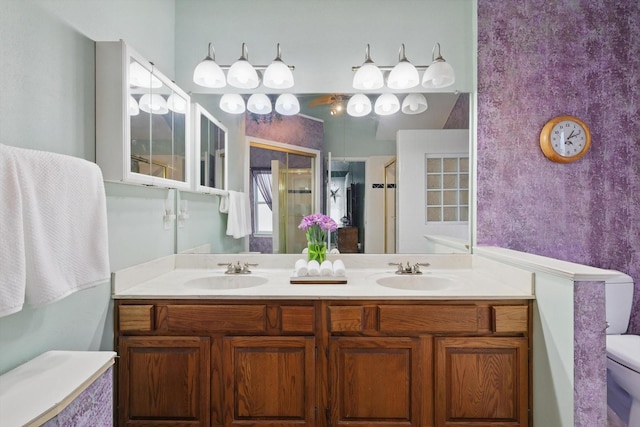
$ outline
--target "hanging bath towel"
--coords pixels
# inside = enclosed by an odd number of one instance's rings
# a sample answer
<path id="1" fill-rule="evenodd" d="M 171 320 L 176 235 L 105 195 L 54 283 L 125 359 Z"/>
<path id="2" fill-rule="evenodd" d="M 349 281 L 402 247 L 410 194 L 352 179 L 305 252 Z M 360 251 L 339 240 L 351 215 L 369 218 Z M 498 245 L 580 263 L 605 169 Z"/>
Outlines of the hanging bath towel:
<path id="1" fill-rule="evenodd" d="M 20 215 L 23 229 L 3 229 L 3 235 L 11 236 L 5 240 L 23 242 L 24 248 L 22 252 L 8 253 L 11 248 L 3 248 L 0 252 L 2 266 L 24 257 L 25 302 L 33 306 L 39 306 L 59 300 L 76 291 L 107 282 L 110 275 L 109 265 L 105 190 L 101 171 L 96 164 L 79 158 L 55 153 L 25 149 L 0 145 L 3 165 L 12 161 L 15 168 L 14 183 L 7 186 L 17 185 L 19 196 L 11 206 L 2 205 L 2 217 L 9 216 L 9 221 L 18 221 Z M 12 286 L 3 282 L 0 287 Z M 6 185 L 3 179 L 3 194 Z M 15 272 L 12 277 L 23 273 Z"/>

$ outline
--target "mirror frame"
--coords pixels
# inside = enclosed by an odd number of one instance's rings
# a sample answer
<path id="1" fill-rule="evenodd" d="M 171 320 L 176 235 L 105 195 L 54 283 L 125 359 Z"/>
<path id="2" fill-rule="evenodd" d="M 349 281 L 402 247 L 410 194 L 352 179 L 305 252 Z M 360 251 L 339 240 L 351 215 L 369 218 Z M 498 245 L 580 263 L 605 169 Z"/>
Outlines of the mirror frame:
<path id="1" fill-rule="evenodd" d="M 225 195 L 228 189 L 228 141 L 229 133 L 228 128 L 217 119 L 202 106 L 198 103 L 193 103 L 192 113 L 193 119 L 192 124 L 194 152 L 193 161 L 193 182 L 194 191 L 201 193 Z M 215 125 L 224 131 L 224 174 L 223 179 L 224 183 L 223 188 L 211 187 L 201 184 L 200 164 L 201 160 L 200 156 L 201 150 L 201 125 L 200 121 L 203 116 Z"/>

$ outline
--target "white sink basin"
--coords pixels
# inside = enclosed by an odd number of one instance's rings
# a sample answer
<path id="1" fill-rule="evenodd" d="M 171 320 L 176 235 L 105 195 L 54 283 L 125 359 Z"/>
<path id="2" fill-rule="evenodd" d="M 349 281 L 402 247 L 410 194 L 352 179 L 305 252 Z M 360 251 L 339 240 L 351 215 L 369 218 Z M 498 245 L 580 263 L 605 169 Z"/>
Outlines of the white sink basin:
<path id="1" fill-rule="evenodd" d="M 217 275 L 213 276 L 207 276 L 194 279 L 185 282 L 184 286 L 194 288 L 215 290 L 236 289 L 254 287 L 262 285 L 268 282 L 268 279 L 259 276 L 245 275 Z"/>
<path id="2" fill-rule="evenodd" d="M 449 277 L 434 275 L 426 275 L 399 275 L 381 278 L 376 281 L 380 286 L 397 289 L 408 290 L 442 290 L 457 286 L 457 282 L 453 279 Z"/>

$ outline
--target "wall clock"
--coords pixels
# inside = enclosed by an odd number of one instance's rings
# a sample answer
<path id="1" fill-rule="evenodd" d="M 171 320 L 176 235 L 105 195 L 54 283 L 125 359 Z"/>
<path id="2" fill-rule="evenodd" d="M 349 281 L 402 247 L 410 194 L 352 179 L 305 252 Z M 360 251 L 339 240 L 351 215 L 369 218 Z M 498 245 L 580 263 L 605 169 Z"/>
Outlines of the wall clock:
<path id="1" fill-rule="evenodd" d="M 540 145 L 543 152 L 546 157 L 553 161 L 561 163 L 567 163 L 575 161 L 583 157 L 589 149 L 591 144 L 591 134 L 587 125 L 581 120 L 573 116 L 568 115 L 564 115 L 553 118 L 545 124 L 540 134 Z"/>

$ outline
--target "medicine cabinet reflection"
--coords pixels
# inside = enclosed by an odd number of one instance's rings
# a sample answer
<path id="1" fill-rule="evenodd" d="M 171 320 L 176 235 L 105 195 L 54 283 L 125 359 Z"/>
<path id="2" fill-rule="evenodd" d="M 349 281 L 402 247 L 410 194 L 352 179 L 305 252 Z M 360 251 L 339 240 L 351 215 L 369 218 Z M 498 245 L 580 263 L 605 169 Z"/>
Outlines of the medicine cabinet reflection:
<path id="1" fill-rule="evenodd" d="M 200 192 L 211 193 L 220 193 L 226 189 L 227 177 L 226 151 L 227 149 L 227 136 L 228 132 L 226 127 L 216 119 L 205 109 L 200 105 L 196 103 L 193 109 L 194 123 L 193 127 L 194 133 L 194 142 L 196 157 L 197 160 L 194 168 L 195 174 L 194 181 L 196 185 L 196 190 Z"/>

